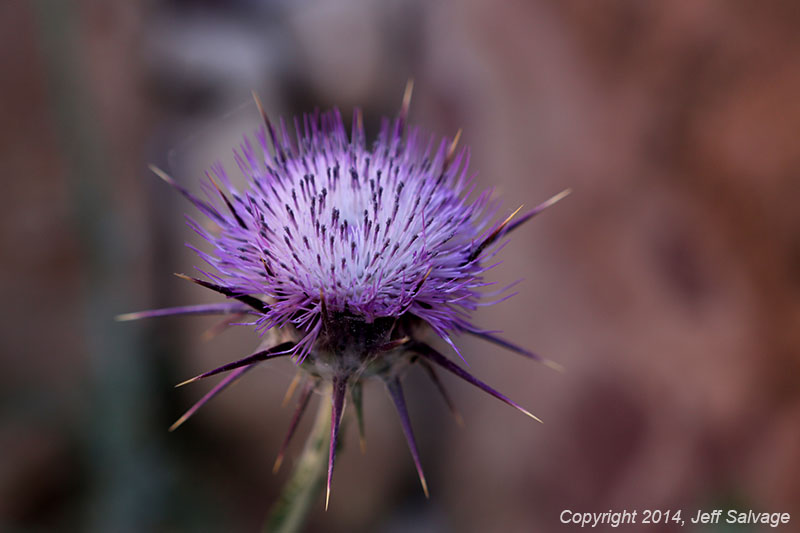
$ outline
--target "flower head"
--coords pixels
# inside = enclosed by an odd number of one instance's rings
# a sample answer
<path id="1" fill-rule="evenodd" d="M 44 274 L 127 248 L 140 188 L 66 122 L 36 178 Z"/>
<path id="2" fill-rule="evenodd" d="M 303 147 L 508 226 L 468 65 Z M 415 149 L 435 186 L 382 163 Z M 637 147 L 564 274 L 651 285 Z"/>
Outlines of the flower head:
<path id="1" fill-rule="evenodd" d="M 210 246 L 210 252 L 196 252 L 214 270 L 202 273 L 206 279 L 183 277 L 229 298 L 223 303 L 134 313 L 121 318 L 130 319 L 177 314 L 250 314 L 257 332 L 280 331 L 281 342 L 184 382 L 188 383 L 223 372 L 230 373 L 173 426 L 173 430 L 211 398 L 261 361 L 282 356 L 292 356 L 308 378 L 277 465 L 314 388 L 325 382 L 332 384 L 333 404 L 328 474 L 329 495 L 338 430 L 348 389 L 361 421 L 361 382 L 368 377 L 382 378 L 396 406 L 423 488 L 427 491 L 399 379 L 411 363 L 421 363 L 453 409 L 434 368 L 445 369 L 530 416 L 535 417 L 421 340 L 424 331 L 431 329 L 458 353 L 451 336 L 459 332 L 474 335 L 536 360 L 540 357 L 473 325 L 470 314 L 486 300 L 484 274 L 495 265 L 490 261 L 510 232 L 565 195 L 566 191 L 514 220 L 521 208 L 499 223 L 491 223 L 498 206 L 487 190 L 471 199 L 474 186 L 468 171 L 469 151 L 457 147 L 459 137 L 434 143 L 435 138 L 405 124 L 411 92 L 409 86 L 396 119 L 384 119 L 377 140 L 368 146 L 360 110 L 355 111 L 349 135 L 338 110 L 295 118 L 296 138 L 291 138 L 283 120 L 276 130 L 255 98 L 265 123 L 257 135 L 258 147 L 246 139 L 234 155 L 247 184 L 244 190 L 236 190 L 221 164 L 214 167 L 202 184 L 207 198 L 199 199 L 158 169 L 153 170 L 181 193 L 214 225 L 214 230 L 189 218 L 189 224 Z"/>

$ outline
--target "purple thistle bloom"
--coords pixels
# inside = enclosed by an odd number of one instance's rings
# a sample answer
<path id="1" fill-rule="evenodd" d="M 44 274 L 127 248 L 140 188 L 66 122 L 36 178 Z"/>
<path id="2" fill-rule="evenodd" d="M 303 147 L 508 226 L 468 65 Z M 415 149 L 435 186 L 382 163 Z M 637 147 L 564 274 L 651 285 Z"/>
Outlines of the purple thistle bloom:
<path id="1" fill-rule="evenodd" d="M 468 174 L 469 150 L 457 150 L 458 137 L 435 144 L 433 137 L 405 124 L 411 93 L 409 84 L 398 117 L 383 120 L 377 140 L 368 147 L 360 110 L 355 111 L 349 136 L 338 110 L 295 118 L 296 139 L 290 138 L 284 121 L 277 132 L 255 98 L 265 124 L 257 134 L 259 150 L 246 139 L 235 154 L 239 169 L 247 178 L 246 190 L 236 190 L 221 164 L 214 167 L 203 183 L 206 199 L 197 198 L 157 168 L 152 170 L 183 195 L 218 228 L 214 231 L 189 218 L 189 225 L 212 246 L 211 253 L 196 251 L 215 271 L 204 274 L 207 280 L 178 275 L 225 296 L 230 300 L 217 304 L 172 308 L 121 315 L 122 320 L 181 314 L 233 314 L 254 317 L 252 324 L 261 333 L 278 328 L 283 342 L 190 379 L 181 385 L 224 372 L 233 371 L 174 424 L 174 430 L 202 405 L 263 360 L 290 355 L 307 376 L 298 407 L 278 457 L 276 469 L 314 389 L 324 381 L 332 384 L 333 403 L 327 483 L 329 499 L 338 430 L 348 389 L 356 409 L 363 438 L 361 411 L 361 381 L 372 376 L 383 380 L 395 404 L 426 496 L 428 492 L 414 439 L 399 378 L 408 366 L 419 361 L 460 420 L 434 369 L 443 368 L 538 421 L 536 417 L 419 339 L 424 330 L 431 329 L 460 355 L 450 336 L 466 332 L 528 357 L 555 365 L 471 323 L 471 314 L 486 297 L 484 274 L 496 265 L 491 261 L 508 233 L 566 195 L 566 190 L 513 221 L 520 209 L 498 224 L 490 222 L 499 206 L 486 191 L 469 200 L 474 187 Z"/>

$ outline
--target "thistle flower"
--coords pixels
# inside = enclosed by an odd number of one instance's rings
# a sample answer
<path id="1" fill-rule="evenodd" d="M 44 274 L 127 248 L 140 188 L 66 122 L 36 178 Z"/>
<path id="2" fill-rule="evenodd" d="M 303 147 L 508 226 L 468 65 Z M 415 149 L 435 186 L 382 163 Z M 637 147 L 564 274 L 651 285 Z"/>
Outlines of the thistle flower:
<path id="1" fill-rule="evenodd" d="M 491 261 L 509 233 L 569 193 L 565 191 L 515 219 L 521 207 L 499 223 L 491 223 L 499 206 L 488 190 L 469 200 L 475 187 L 468 172 L 469 150 L 457 148 L 460 132 L 451 141 L 442 140 L 434 150 L 434 138 L 406 125 L 412 85 L 408 84 L 399 113 L 393 120 L 383 119 L 380 133 L 370 149 L 367 144 L 361 112 L 356 108 L 349 136 L 338 110 L 308 115 L 294 121 L 296 139 L 291 139 L 283 119 L 278 132 L 253 94 L 265 124 L 257 133 L 258 149 L 246 138 L 234 158 L 248 182 L 244 191 L 236 190 L 221 164 L 214 166 L 202 185 L 206 198 L 198 198 L 154 166 L 152 170 L 189 200 L 215 227 L 214 231 L 190 218 L 189 225 L 211 246 L 211 252 L 195 251 L 214 271 L 202 272 L 205 279 L 177 275 L 227 297 L 226 302 L 139 312 L 121 316 L 122 320 L 182 314 L 222 314 L 249 315 L 257 332 L 278 331 L 282 342 L 192 378 L 182 385 L 228 371 L 228 375 L 181 417 L 171 429 L 183 423 L 205 403 L 264 360 L 290 356 L 298 366 L 305 381 L 291 426 L 276 461 L 276 470 L 312 392 L 326 382 L 332 385 L 332 408 L 328 462 L 326 508 L 328 504 L 338 432 L 348 390 L 355 408 L 363 443 L 361 385 L 366 378 L 382 379 L 395 405 L 424 493 L 428 492 L 399 378 L 415 362 L 425 369 L 455 415 L 459 417 L 436 372 L 442 368 L 535 419 L 539 419 L 422 340 L 426 330 L 431 330 L 461 356 L 451 336 L 465 333 L 554 366 L 533 353 L 471 323 L 471 313 L 486 301 L 484 274 L 498 264 Z M 503 300 L 511 295 L 507 288 L 494 292 Z"/>

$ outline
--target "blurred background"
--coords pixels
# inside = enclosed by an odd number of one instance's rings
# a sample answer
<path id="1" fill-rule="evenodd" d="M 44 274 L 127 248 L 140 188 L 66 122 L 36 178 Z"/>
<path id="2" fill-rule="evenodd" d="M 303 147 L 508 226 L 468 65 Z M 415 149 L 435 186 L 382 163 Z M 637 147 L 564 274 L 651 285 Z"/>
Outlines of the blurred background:
<path id="1" fill-rule="evenodd" d="M 348 424 L 328 513 L 317 504 L 309 531 L 523 532 L 561 530 L 561 510 L 684 509 L 684 516 L 715 507 L 790 512 L 800 521 L 800 176 L 800 9 L 793 1 L 762 3 L 711 1 L 662 2 L 420 1 L 119 0 L 39 1 L 7 0 L 0 3 L 0 165 L 5 203 L 0 213 L 0 291 L 6 304 L 0 323 L 0 531 L 257 531 L 299 452 L 312 416 L 301 426 L 282 473 L 270 472 L 292 412 L 279 404 L 294 371 L 287 361 L 264 365 L 172 434 L 166 428 L 211 386 L 207 383 L 173 390 L 176 382 L 251 351 L 258 338 L 244 327 L 202 340 L 215 318 L 174 318 L 137 323 L 115 323 L 114 314 L 215 299 L 171 274 L 191 271 L 197 262 L 183 242 L 198 242 L 182 218 L 191 206 L 145 169 L 155 162 L 191 189 L 206 166 L 223 159 L 259 122 L 249 91 L 256 88 L 273 118 L 337 105 L 347 117 L 355 105 L 363 106 L 372 135 L 380 115 L 396 113 L 407 78 L 417 80 L 410 121 L 446 137 L 462 127 L 481 186 L 495 186 L 507 210 L 533 205 L 570 186 L 573 195 L 515 233 L 491 279 L 502 283 L 525 277 L 517 297 L 478 312 L 476 322 L 565 365 L 563 375 L 468 337 L 457 341 L 475 373 L 545 419 L 541 426 L 457 380 L 444 377 L 467 423 L 460 429 L 423 374 L 409 372 L 407 397 L 432 495 L 424 500 L 392 404 L 378 382 L 366 389 L 367 452 L 360 455 L 354 424 Z M 674 531 L 671 525 L 641 530 Z"/>

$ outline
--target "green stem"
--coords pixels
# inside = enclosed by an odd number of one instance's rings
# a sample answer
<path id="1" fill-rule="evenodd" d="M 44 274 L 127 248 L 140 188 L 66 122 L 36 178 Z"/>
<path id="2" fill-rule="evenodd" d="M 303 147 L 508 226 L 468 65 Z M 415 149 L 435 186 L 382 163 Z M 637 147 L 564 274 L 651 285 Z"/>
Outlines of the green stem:
<path id="1" fill-rule="evenodd" d="M 330 387 L 323 389 L 316 419 L 307 440 L 303 451 L 290 478 L 287 482 L 278 501 L 272 508 L 263 528 L 264 533 L 292 533 L 300 531 L 308 517 L 311 508 L 322 491 L 326 477 L 332 405 Z"/>

